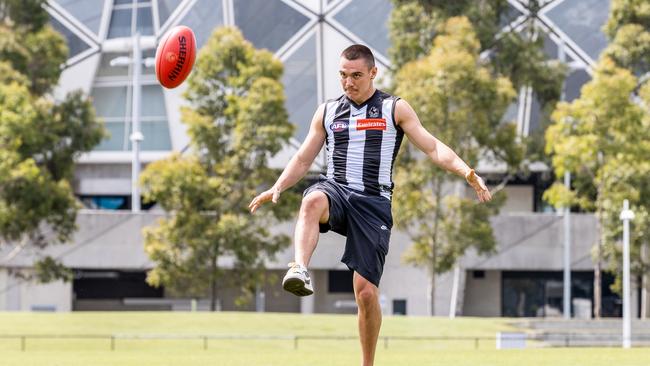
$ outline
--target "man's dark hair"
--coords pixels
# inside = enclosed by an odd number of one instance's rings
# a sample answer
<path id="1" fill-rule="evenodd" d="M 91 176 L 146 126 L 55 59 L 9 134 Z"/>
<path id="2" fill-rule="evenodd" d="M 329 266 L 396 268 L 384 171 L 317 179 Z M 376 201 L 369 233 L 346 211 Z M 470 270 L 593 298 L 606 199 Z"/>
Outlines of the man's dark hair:
<path id="1" fill-rule="evenodd" d="M 375 61 L 374 56 L 371 50 L 367 46 L 359 44 L 355 44 L 348 47 L 342 52 L 341 56 L 349 60 L 355 60 L 360 58 L 364 59 L 369 69 L 375 66 Z"/>

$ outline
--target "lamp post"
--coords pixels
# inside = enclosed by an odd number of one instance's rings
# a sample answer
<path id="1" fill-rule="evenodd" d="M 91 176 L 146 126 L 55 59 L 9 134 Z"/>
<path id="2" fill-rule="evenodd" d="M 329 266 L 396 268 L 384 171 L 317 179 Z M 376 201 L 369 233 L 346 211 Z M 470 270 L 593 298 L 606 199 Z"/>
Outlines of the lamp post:
<path id="1" fill-rule="evenodd" d="M 142 71 L 142 66 L 143 62 L 140 44 L 140 33 L 136 32 L 132 38 L 132 57 L 118 57 L 110 61 L 110 66 L 133 66 L 132 81 L 132 102 L 131 132 L 130 139 L 132 143 L 132 165 L 131 188 L 131 200 L 132 212 L 140 212 L 141 208 L 138 182 L 141 168 L 140 157 L 140 144 L 145 139 L 140 130 L 141 86 L 140 80 Z M 148 58 L 143 61 L 147 64 L 152 64 L 154 59 Z"/>
<path id="2" fill-rule="evenodd" d="M 630 259 L 629 226 L 630 220 L 634 219 L 634 213 L 629 208 L 629 203 L 627 199 L 623 202 L 623 209 L 620 215 L 620 218 L 623 222 L 623 302 L 623 335 L 622 344 L 623 348 L 631 348 L 631 331 L 630 296 Z"/>
<path id="3" fill-rule="evenodd" d="M 564 209 L 563 215 L 564 233 L 563 258 L 563 315 L 564 319 L 571 319 L 571 241 L 570 232 L 571 228 L 570 215 L 570 207 L 568 204 Z M 562 63 L 566 63 L 565 45 L 563 41 L 561 41 L 558 46 L 558 58 Z M 564 175 L 564 184 L 567 190 L 571 190 L 571 173 L 567 170 Z M 562 101 L 566 99 L 565 92 L 565 83 L 563 81 L 560 98 Z"/>

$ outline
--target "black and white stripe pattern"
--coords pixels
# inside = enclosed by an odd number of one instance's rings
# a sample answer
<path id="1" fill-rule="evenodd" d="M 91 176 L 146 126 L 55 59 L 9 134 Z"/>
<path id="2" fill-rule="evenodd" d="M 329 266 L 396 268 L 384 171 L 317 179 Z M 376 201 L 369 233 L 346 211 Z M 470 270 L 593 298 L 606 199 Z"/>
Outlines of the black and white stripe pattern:
<path id="1" fill-rule="evenodd" d="M 323 123 L 327 136 L 326 142 L 327 154 L 327 177 L 356 190 L 373 195 L 382 195 L 390 200 L 394 184 L 392 180 L 392 168 L 403 137 L 403 130 L 396 125 L 394 118 L 394 106 L 398 98 L 378 90 L 367 101 L 360 105 L 356 105 L 344 95 L 326 103 L 323 119 Z"/>

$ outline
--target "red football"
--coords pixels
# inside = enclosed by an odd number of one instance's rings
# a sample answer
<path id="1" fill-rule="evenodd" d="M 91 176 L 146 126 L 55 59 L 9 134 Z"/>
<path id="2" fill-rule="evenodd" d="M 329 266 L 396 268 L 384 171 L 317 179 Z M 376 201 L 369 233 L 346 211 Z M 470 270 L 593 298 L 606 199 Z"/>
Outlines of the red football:
<path id="1" fill-rule="evenodd" d="M 193 31 L 188 27 L 180 25 L 173 28 L 169 31 L 161 38 L 157 48 L 156 57 L 155 70 L 157 78 L 161 85 L 167 88 L 175 88 L 183 82 L 191 72 L 195 60 L 196 52 L 196 40 Z"/>

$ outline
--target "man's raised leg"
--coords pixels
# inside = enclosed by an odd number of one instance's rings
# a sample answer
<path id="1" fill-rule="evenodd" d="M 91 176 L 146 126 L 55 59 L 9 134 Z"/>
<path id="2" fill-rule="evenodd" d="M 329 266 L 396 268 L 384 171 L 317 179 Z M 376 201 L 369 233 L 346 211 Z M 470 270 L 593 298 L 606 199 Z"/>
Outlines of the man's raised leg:
<path id="1" fill-rule="evenodd" d="M 358 306 L 358 322 L 360 339 L 362 350 L 363 361 L 362 366 L 372 366 L 374 362 L 375 351 L 382 320 L 381 310 L 379 302 L 379 291 L 377 287 L 355 271 L 353 279 L 353 283 L 356 301 Z"/>
<path id="2" fill-rule="evenodd" d="M 319 233 L 319 223 L 327 223 L 329 216 L 329 202 L 326 194 L 320 191 L 312 191 L 303 198 L 294 234 L 295 256 L 295 263 L 308 267 L 312 255 L 317 245 Z"/>
<path id="3" fill-rule="evenodd" d="M 329 202 L 325 193 L 318 191 L 312 191 L 303 198 L 298 219 L 295 230 L 294 238 L 295 254 L 295 259 L 283 280 L 283 288 L 288 291 L 298 296 L 307 296 L 313 294 L 313 289 L 307 268 L 318 241 L 319 229 L 319 223 L 327 223 L 329 216 Z"/>

